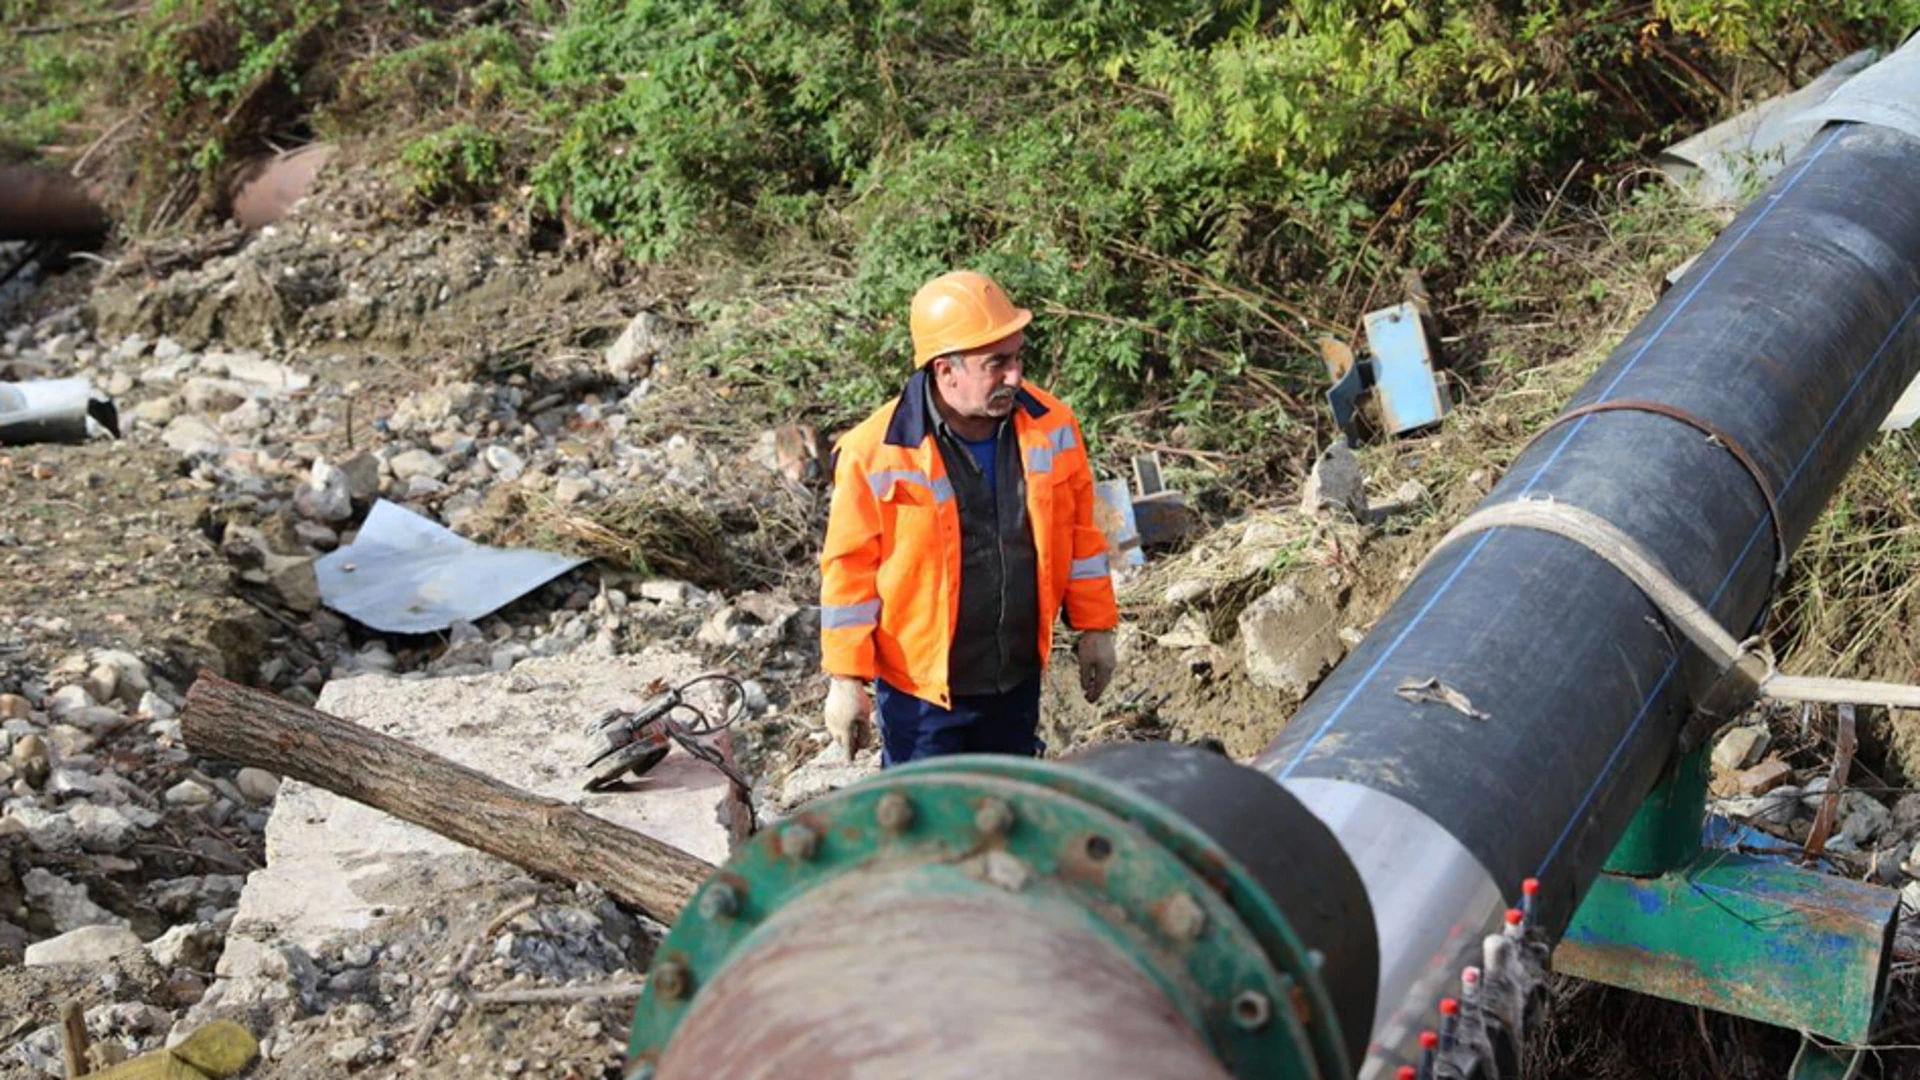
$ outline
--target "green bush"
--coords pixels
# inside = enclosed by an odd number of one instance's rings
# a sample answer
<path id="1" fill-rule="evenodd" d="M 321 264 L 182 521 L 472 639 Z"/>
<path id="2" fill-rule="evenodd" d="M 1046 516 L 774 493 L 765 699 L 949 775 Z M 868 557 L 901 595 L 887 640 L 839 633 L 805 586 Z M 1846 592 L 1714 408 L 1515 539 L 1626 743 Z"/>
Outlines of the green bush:
<path id="1" fill-rule="evenodd" d="M 1159 409 L 1221 443 L 1256 441 L 1288 397 L 1319 393 L 1315 335 L 1349 330 L 1395 271 L 1418 267 L 1439 290 L 1480 288 L 1467 256 L 1536 191 L 1579 202 L 1591 187 L 1563 184 L 1576 160 L 1590 183 L 1618 181 L 1613 167 L 1738 105 L 1736 87 L 1769 89 L 1865 44 L 1892 45 L 1920 14 L 1920 0 L 1654 0 L 1560 0 L 1523 6 L 1482 0 L 1122 0 L 586 0 L 436 7 L 416 0 L 159 0 L 144 29 L 143 75 L 168 154 L 186 150 L 204 178 L 235 150 L 311 119 L 392 139 L 409 189 L 426 202 L 495 199 L 526 178 L 539 204 L 644 262 L 744 266 L 774 293 L 799 280 L 784 302 L 708 311 L 732 329 L 709 344 L 730 371 L 858 410 L 895 385 L 905 368 L 907 299 L 926 276 L 961 263 L 991 271 L 1041 316 L 1032 335 L 1035 374 L 1074 396 L 1093 423 Z"/>
<path id="2" fill-rule="evenodd" d="M 460 124 L 412 140 L 401 150 L 400 159 L 406 173 L 408 195 L 422 203 L 439 204 L 474 201 L 493 191 L 501 181 L 501 144 L 496 137 L 470 124 Z"/>

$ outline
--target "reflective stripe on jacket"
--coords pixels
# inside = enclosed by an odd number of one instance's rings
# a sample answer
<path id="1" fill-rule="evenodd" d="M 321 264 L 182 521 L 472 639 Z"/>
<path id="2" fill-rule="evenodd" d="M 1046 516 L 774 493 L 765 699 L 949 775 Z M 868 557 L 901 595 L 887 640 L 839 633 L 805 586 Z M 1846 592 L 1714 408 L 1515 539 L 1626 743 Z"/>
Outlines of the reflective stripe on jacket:
<path id="1" fill-rule="evenodd" d="M 958 615 L 961 542 L 957 500 L 932 434 L 923 369 L 913 376 L 902 395 L 840 438 L 836 447 L 832 501 L 822 557 L 821 665 L 828 673 L 862 679 L 879 678 L 924 700 L 951 708 L 949 654 Z M 1037 556 L 1040 655 L 1043 671 L 1050 656 L 1054 618 L 1063 612 L 1072 628 L 1082 631 L 1111 629 L 1119 622 L 1103 534 L 1093 519 L 1093 477 L 1077 422 L 1066 404 L 1040 390 L 1023 385 L 1013 414 Z"/>

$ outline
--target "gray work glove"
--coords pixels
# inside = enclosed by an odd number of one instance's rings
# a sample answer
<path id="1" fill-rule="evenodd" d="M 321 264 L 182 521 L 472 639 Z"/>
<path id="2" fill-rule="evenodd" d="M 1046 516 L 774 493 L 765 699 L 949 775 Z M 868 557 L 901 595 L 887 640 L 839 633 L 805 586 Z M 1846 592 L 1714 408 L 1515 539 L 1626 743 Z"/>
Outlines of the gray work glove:
<path id="1" fill-rule="evenodd" d="M 1093 703 L 1099 700 L 1111 680 L 1117 665 L 1114 637 L 1111 631 L 1093 631 L 1082 635 L 1076 644 L 1075 654 L 1078 661 L 1081 687 L 1087 701 Z"/>
<path id="2" fill-rule="evenodd" d="M 866 721 L 872 714 L 873 703 L 865 683 L 860 680 L 842 676 L 833 676 L 823 711 L 824 725 L 835 743 L 844 750 L 849 760 L 864 746 Z"/>

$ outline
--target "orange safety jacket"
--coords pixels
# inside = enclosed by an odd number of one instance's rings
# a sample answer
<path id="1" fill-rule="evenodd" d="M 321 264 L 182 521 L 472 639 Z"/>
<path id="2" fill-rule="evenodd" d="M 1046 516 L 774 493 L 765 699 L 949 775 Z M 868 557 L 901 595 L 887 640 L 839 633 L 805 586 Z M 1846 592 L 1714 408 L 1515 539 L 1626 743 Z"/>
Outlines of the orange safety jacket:
<path id="1" fill-rule="evenodd" d="M 865 680 L 881 677 L 894 687 L 947 709 L 952 707 L 948 658 L 958 619 L 961 551 L 958 504 L 935 439 L 921 370 L 900 395 L 836 441 L 832 500 L 822 556 L 821 661 L 827 673 Z M 1045 670 L 1051 651 L 1053 621 L 1063 608 L 1070 627 L 1082 632 L 1115 628 L 1119 620 L 1103 532 L 1093 521 L 1094 480 L 1077 421 L 1067 405 L 1041 390 L 1022 385 L 1012 415 L 1026 479 L 1026 499 L 1037 554 L 1041 669 Z"/>

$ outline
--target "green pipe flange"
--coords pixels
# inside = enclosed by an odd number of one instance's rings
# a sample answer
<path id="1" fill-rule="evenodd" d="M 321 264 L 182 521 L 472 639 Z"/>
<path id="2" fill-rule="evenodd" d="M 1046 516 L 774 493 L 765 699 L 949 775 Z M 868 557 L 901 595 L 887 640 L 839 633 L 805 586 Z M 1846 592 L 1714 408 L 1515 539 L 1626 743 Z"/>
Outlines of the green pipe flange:
<path id="1" fill-rule="evenodd" d="M 976 755 L 952 759 L 967 771 L 1023 778 L 1075 795 L 1129 821 L 1183 860 L 1188 869 L 1202 878 L 1241 917 L 1269 959 L 1292 981 L 1295 1011 L 1300 1014 L 1312 1038 L 1314 1054 L 1324 1076 L 1345 1078 L 1353 1076 L 1338 1018 L 1320 974 L 1320 954 L 1306 947 L 1267 894 L 1235 858 L 1174 810 L 1122 784 L 1070 766 L 1005 755 Z M 943 768 L 936 760 L 900 767 L 899 773 Z"/>
<path id="2" fill-rule="evenodd" d="M 648 1076 L 701 989 L 739 953 L 760 944 L 755 935 L 768 916 L 841 875 L 880 868 L 914 875 L 929 889 L 972 887 L 984 879 L 1041 903 L 1068 900 L 1168 995 L 1235 1077 L 1311 1080 L 1350 1076 L 1335 1019 L 1312 959 L 1239 864 L 1172 812 L 1113 784 L 1044 762 L 974 755 L 896 768 L 815 801 L 802 812 L 746 842 L 697 892 L 656 953 L 628 1045 L 631 1076 Z"/>

